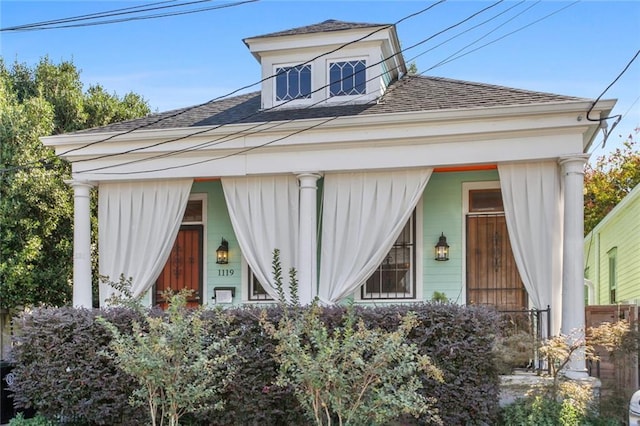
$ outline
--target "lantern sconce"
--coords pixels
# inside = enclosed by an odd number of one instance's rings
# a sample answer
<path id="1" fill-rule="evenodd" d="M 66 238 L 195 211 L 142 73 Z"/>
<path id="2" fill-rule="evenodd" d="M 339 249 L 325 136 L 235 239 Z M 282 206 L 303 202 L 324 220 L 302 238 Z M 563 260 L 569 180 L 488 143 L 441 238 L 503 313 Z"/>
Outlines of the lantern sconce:
<path id="1" fill-rule="evenodd" d="M 435 261 L 449 261 L 449 246 L 447 243 L 446 236 L 442 233 L 437 244 L 435 246 Z"/>
<path id="2" fill-rule="evenodd" d="M 216 253 L 216 263 L 219 264 L 228 264 L 228 251 L 229 253 L 228 241 L 223 238 L 222 238 L 220 246 L 217 248 Z"/>

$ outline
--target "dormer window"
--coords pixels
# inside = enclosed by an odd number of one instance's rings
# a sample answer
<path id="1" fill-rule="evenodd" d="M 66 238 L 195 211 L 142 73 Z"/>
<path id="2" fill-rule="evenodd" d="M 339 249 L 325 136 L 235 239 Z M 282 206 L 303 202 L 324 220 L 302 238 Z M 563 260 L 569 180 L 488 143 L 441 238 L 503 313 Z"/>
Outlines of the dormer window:
<path id="1" fill-rule="evenodd" d="M 277 67 L 275 70 L 276 75 L 275 79 L 276 87 L 276 102 L 295 100 L 293 99 L 307 99 L 311 98 L 311 64 L 288 67 Z"/>
<path id="2" fill-rule="evenodd" d="M 329 64 L 330 96 L 346 96 L 361 95 L 366 93 L 366 60 L 353 60 L 355 61 L 334 62 Z"/>

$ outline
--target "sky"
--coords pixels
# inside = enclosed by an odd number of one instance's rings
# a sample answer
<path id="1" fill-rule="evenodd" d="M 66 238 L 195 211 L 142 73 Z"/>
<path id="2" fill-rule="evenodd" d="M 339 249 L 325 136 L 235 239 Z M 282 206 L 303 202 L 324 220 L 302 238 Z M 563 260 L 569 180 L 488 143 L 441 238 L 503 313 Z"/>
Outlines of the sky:
<path id="1" fill-rule="evenodd" d="M 497 2 L 449 0 L 436 5 L 436 1 L 347 1 L 262 0 L 174 16 L 69 28 L 8 32 L 8 27 L 144 5 L 169 6 L 195 0 L 149 1 L 62 1 L 0 0 L 0 53 L 7 66 L 19 61 L 33 67 L 46 55 L 55 63 L 71 60 L 80 71 L 85 90 L 96 83 L 119 96 L 132 92 L 142 95 L 157 112 L 199 104 L 260 81 L 260 67 L 243 42 L 245 38 L 334 19 L 353 22 L 392 24 L 431 5 L 436 6 L 396 24 L 406 63 L 415 62 L 419 72 L 429 75 L 595 99 L 615 80 L 640 49 L 640 1 L 552 1 L 503 1 L 452 29 L 446 29 Z M 640 124 L 640 60 L 640 56 L 601 98 L 619 100 L 611 115 L 623 115 L 602 149 L 603 136 L 599 135 L 593 143 L 591 160 L 615 150 Z M 107 18 L 141 17 L 168 11 L 183 12 L 232 4 L 237 0 L 200 1 L 191 5 Z M 259 84 L 242 91 L 259 90 Z"/>

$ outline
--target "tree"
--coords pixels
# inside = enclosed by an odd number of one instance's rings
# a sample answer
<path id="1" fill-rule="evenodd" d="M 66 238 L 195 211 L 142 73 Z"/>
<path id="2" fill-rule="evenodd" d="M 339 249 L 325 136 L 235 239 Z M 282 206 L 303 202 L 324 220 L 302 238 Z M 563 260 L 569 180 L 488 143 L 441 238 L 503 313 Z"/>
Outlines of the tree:
<path id="1" fill-rule="evenodd" d="M 70 175 L 70 166 L 39 141 L 39 137 L 74 131 L 146 115 L 151 111 L 146 101 L 138 95 L 130 93 L 121 98 L 107 94 L 101 86 L 92 86 L 84 93 L 79 71 L 72 62 L 52 63 L 46 56 L 33 68 L 23 63 L 15 63 L 9 69 L 0 57 L 0 308 L 13 308 L 20 306 L 44 304 L 58 306 L 68 303 L 71 299 L 73 199 L 72 191 L 62 180 Z"/>
<path id="2" fill-rule="evenodd" d="M 624 142 L 622 147 L 609 154 L 598 157 L 594 165 L 587 164 L 585 171 L 584 223 L 585 236 L 636 186 L 640 183 L 640 152 L 634 140 L 634 135 L 630 134 Z M 635 129 L 636 134 L 640 131 L 640 127 Z"/>

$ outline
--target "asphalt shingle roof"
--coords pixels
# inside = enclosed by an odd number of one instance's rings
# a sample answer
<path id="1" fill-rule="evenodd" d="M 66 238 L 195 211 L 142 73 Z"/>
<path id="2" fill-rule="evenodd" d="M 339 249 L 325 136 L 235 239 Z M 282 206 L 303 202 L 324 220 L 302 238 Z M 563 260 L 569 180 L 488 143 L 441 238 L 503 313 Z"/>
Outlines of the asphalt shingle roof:
<path id="1" fill-rule="evenodd" d="M 414 76 L 407 76 L 389 86 L 384 96 L 375 103 L 343 105 L 338 105 L 260 110 L 260 92 L 254 92 L 228 98 L 192 107 L 155 114 L 142 118 L 78 132 L 83 133 L 128 131 L 139 128 L 147 130 L 169 128 L 177 128 L 260 122 L 381 114 L 424 111 L 435 111 L 551 103 L 586 100 L 582 98 L 505 87 L 501 86 L 436 77 Z"/>
<path id="2" fill-rule="evenodd" d="M 294 35 L 308 34 L 324 32 L 347 30 L 353 29 L 386 26 L 391 26 L 391 24 L 358 23 L 335 20 L 331 19 L 317 24 L 299 27 L 282 31 L 251 37 L 248 39 L 257 38 L 276 37 Z"/>

